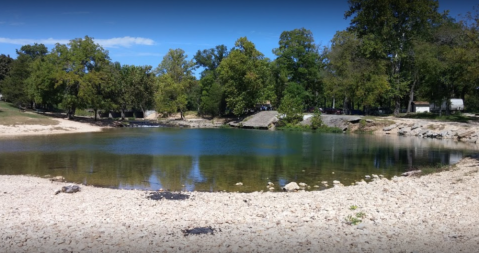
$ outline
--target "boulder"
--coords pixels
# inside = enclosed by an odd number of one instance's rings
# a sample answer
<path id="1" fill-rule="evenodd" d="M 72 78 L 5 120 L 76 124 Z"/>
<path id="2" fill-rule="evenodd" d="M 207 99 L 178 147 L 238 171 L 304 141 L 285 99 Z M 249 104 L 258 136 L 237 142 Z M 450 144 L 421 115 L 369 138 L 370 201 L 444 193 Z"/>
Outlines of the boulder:
<path id="1" fill-rule="evenodd" d="M 465 131 L 458 133 L 457 132 L 457 136 L 460 138 L 463 138 L 474 134 L 476 132 L 473 130 L 465 130 Z"/>
<path id="2" fill-rule="evenodd" d="M 415 123 L 411 128 L 411 130 L 414 130 L 422 127 L 422 125 L 418 123 Z"/>
<path id="3" fill-rule="evenodd" d="M 299 185 L 295 182 L 291 182 L 287 184 L 283 187 L 284 192 L 285 191 L 289 191 L 287 192 L 296 191 L 300 189 Z"/>
<path id="4" fill-rule="evenodd" d="M 397 126 L 398 125 L 394 124 L 392 125 L 391 125 L 387 127 L 383 128 L 383 131 L 390 131 L 397 127 Z"/>
<path id="5" fill-rule="evenodd" d="M 73 193 L 78 192 L 80 191 L 80 187 L 77 185 L 72 185 L 68 186 L 63 186 L 61 190 L 62 192 L 67 193 Z"/>
<path id="6" fill-rule="evenodd" d="M 238 186 L 243 186 L 243 183 L 241 182 L 239 182 L 234 185 Z"/>

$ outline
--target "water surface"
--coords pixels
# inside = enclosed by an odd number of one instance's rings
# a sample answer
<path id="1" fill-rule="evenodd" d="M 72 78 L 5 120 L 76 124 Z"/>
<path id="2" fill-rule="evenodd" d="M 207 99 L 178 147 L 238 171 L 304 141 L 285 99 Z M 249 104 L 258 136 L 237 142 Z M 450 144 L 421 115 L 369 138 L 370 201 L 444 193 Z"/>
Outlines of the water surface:
<path id="1" fill-rule="evenodd" d="M 273 182 L 277 190 L 286 183 L 292 181 L 308 183 L 312 190 L 326 188 L 319 182 L 328 181 L 331 186 L 333 180 L 339 180 L 346 185 L 364 178 L 365 175 L 380 174 L 389 177 L 400 174 L 410 168 L 431 165 L 456 163 L 467 154 L 473 152 L 468 144 L 445 140 L 422 139 L 414 137 L 333 134 L 233 129 L 134 128 L 132 129 L 113 129 L 98 133 L 90 133 L 44 136 L 35 136 L 0 139 L 0 174 L 28 174 L 41 176 L 48 175 L 63 175 L 69 181 L 110 188 L 157 190 L 161 188 L 173 190 L 222 191 L 236 191 L 247 192 L 265 190 L 267 182 Z M 244 186 L 236 186 L 236 182 L 243 182 Z"/>

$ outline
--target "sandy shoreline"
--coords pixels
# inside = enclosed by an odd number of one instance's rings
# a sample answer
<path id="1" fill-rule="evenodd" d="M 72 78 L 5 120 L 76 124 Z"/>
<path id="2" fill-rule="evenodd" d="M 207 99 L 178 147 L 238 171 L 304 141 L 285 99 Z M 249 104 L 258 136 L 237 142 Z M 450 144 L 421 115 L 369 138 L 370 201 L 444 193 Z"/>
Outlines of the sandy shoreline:
<path id="1" fill-rule="evenodd" d="M 151 200 L 146 198 L 147 192 L 132 190 L 117 190 L 82 186 L 81 192 L 72 194 L 62 193 L 54 196 L 54 191 L 68 183 L 51 183 L 47 179 L 25 176 L 0 176 L 0 221 L 2 225 L 0 232 L 0 251 L 7 252 L 248 252 L 479 252 L 479 228 L 477 224 L 479 217 L 479 157 L 464 159 L 449 171 L 418 177 L 383 179 L 348 187 L 338 187 L 323 191 L 284 193 L 213 193 L 191 192 L 188 200 Z M 185 236 L 182 230 L 210 226 L 216 230 L 214 234 Z M 349 216 L 354 217 L 358 212 L 365 215 L 361 224 L 351 225 L 344 222 Z M 357 206 L 357 210 L 350 210 L 350 206 Z"/>
<path id="2" fill-rule="evenodd" d="M 98 132 L 102 131 L 106 127 L 95 126 L 87 123 L 83 123 L 66 119 L 56 118 L 51 118 L 59 123 L 55 125 L 18 125 L 10 126 L 0 125 L 0 137 L 5 136 L 11 137 L 20 136 L 41 135 L 58 134 L 77 133 L 94 132 Z"/>

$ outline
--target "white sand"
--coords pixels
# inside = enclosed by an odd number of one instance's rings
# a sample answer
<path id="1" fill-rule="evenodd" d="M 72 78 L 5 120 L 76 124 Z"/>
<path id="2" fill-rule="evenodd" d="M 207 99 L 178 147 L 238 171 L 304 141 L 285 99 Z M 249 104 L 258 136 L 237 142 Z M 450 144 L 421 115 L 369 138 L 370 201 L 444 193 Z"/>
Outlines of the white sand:
<path id="1" fill-rule="evenodd" d="M 8 126 L 0 125 L 0 136 L 16 136 L 37 135 L 60 134 L 71 133 L 94 132 L 102 131 L 103 127 L 95 126 L 89 124 L 63 119 L 55 118 L 51 119 L 60 122 L 56 125 L 22 125 Z"/>
<path id="2" fill-rule="evenodd" d="M 169 200 L 154 201 L 146 198 L 146 192 L 97 188 L 82 185 L 82 192 L 72 194 L 62 193 L 54 195 L 54 191 L 67 183 L 51 183 L 46 179 L 24 176 L 0 176 L 0 252 L 217 252 L 479 252 L 479 158 L 465 158 L 451 170 L 418 178 L 402 178 L 384 179 L 355 186 L 333 188 L 325 191 L 285 193 L 209 193 L 193 192 L 188 200 L 177 201 Z M 210 226 L 216 230 L 214 235 L 194 235 L 184 236 L 182 230 Z M 350 215 L 354 216 L 359 212 L 366 214 L 361 225 L 348 225 L 344 220 Z M 357 210 L 349 210 L 352 205 L 358 206 Z"/>

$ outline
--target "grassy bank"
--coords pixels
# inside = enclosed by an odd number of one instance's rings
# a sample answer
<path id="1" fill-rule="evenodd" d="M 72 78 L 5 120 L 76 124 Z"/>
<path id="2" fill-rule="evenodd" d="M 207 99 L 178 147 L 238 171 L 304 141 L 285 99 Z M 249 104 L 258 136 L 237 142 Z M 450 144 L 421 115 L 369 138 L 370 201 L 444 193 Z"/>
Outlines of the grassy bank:
<path id="1" fill-rule="evenodd" d="M 0 102 L 0 125 L 57 125 L 58 121 L 52 119 L 44 115 L 33 112 L 23 111 L 9 103 L 4 102 Z"/>
<path id="2" fill-rule="evenodd" d="M 449 122 L 457 122 L 468 123 L 469 120 L 477 120 L 477 118 L 473 117 L 465 116 L 465 115 L 461 113 L 457 113 L 448 115 L 441 115 L 433 113 L 417 113 L 413 114 L 405 115 L 398 117 L 400 118 L 421 119 L 433 120 Z"/>

